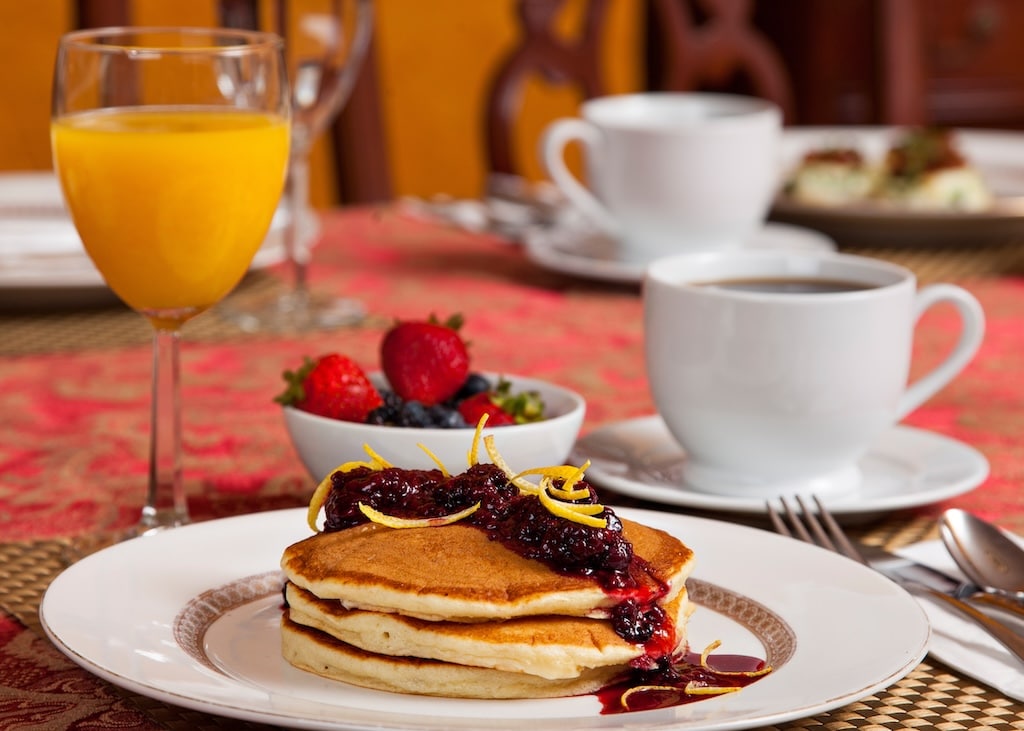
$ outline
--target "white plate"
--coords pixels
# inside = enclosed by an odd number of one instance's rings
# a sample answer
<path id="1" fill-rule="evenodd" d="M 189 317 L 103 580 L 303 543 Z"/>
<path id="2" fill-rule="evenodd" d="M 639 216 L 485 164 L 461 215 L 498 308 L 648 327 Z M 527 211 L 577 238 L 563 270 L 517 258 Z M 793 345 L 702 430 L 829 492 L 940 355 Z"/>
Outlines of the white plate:
<path id="1" fill-rule="evenodd" d="M 184 707 L 259 722 L 315 729 L 520 729 L 569 731 L 573 729 L 741 729 L 807 716 L 838 707 L 887 687 L 910 671 L 924 655 L 930 632 L 924 612 L 906 592 L 871 570 L 832 553 L 764 531 L 697 518 L 623 509 L 619 514 L 671 532 L 686 542 L 698 556 L 693 586 L 699 605 L 688 630 L 694 646 L 722 639 L 721 652 L 772 656 L 775 671 L 738 693 L 664 710 L 603 716 L 596 696 L 544 700 L 502 701 L 462 700 L 403 695 L 362 689 L 297 670 L 281 659 L 277 626 L 280 608 L 276 570 L 283 547 L 308 535 L 304 509 L 292 509 L 196 524 L 116 545 L 74 564 L 54 580 L 43 597 L 40 613 L 46 633 L 65 654 L 91 672 L 133 691 Z"/>
<path id="2" fill-rule="evenodd" d="M 60 307 L 116 301 L 82 247 L 81 241 L 66 211 L 58 182 L 51 171 L 0 174 L 0 307 Z M 254 257 L 250 270 L 259 270 L 281 262 L 285 257 L 283 236 L 289 213 L 281 206 L 275 214 L 268 236 Z M 303 220 L 306 236 L 315 236 L 319 221 L 310 210 Z"/>
<path id="3" fill-rule="evenodd" d="M 896 426 L 884 433 L 858 463 L 864 478 L 857 490 L 820 497 L 827 508 L 836 515 L 865 517 L 873 514 L 928 504 L 963 494 L 979 485 L 988 476 L 988 461 L 976 449 L 948 437 L 912 427 Z M 588 481 L 631 497 L 664 504 L 704 510 L 757 514 L 765 513 L 764 499 L 701 493 L 685 485 L 680 473 L 686 454 L 672 436 L 660 416 L 654 415 L 609 424 L 590 433 L 578 441 L 571 458 L 576 465 L 590 459 L 593 463 L 586 473 Z"/>
<path id="4" fill-rule="evenodd" d="M 624 283 L 638 283 L 642 281 L 645 268 L 644 264 L 619 260 L 616 252 L 617 244 L 611 237 L 580 225 L 532 229 L 524 235 L 524 244 L 527 257 L 537 264 L 547 269 L 584 278 Z M 835 243 L 824 234 L 797 226 L 769 222 L 747 242 L 746 247 L 752 249 L 820 250 L 827 251 L 835 249 Z"/>
<path id="5" fill-rule="evenodd" d="M 1024 132 L 956 129 L 954 133 L 957 146 L 970 164 L 977 168 L 996 197 L 996 201 L 990 210 L 979 212 L 941 212 L 915 211 L 866 203 L 828 207 L 803 204 L 781 195 L 776 200 L 772 212 L 772 219 L 819 229 L 843 244 L 894 246 L 927 246 L 974 245 L 1007 241 L 1024 232 Z M 835 145 L 854 145 L 869 160 L 880 161 L 891 143 L 905 133 L 905 129 L 889 127 L 795 127 L 784 130 L 781 163 L 783 181 L 795 168 L 807 151 Z"/>

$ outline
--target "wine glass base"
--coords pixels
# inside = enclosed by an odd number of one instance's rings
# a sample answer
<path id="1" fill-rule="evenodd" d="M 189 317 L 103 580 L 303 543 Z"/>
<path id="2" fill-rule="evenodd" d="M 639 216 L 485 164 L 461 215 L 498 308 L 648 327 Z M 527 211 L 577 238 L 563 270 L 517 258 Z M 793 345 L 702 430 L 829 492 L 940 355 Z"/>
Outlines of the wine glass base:
<path id="1" fill-rule="evenodd" d="M 301 293 L 288 293 L 277 297 L 271 301 L 244 307 L 224 304 L 217 307 L 218 314 L 245 332 L 286 333 L 336 329 L 360 324 L 366 317 L 366 310 L 363 304 L 356 300 Z"/>

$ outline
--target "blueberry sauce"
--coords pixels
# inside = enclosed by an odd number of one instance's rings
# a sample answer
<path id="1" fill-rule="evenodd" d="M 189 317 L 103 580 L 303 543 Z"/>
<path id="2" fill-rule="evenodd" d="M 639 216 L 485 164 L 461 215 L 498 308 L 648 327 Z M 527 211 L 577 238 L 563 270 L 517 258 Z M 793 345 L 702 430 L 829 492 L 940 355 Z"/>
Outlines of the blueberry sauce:
<path id="1" fill-rule="evenodd" d="M 612 629 L 628 643 L 644 645 L 645 655 L 634 663 L 630 677 L 599 692 L 606 713 L 667 706 L 707 697 L 686 695 L 682 689 L 691 679 L 718 687 L 745 685 L 753 680 L 743 675 L 719 675 L 699 665 L 699 655 L 674 654 L 678 641 L 673 623 L 657 603 L 669 590 L 642 558 L 636 556 L 617 515 L 606 505 L 598 516 L 607 520 L 606 528 L 595 528 L 553 515 L 534 495 L 522 494 L 497 465 L 480 463 L 462 473 L 447 477 L 439 470 L 411 470 L 391 467 L 377 470 L 363 466 L 347 472 L 337 471 L 331 475 L 332 488 L 325 502 L 325 532 L 340 531 L 369 521 L 359 509 L 360 503 L 391 516 L 410 519 L 440 517 L 460 512 L 479 502 L 481 506 L 459 524 L 475 527 L 519 556 L 540 561 L 561 574 L 594 578 L 606 593 L 618 600 L 610 615 Z M 634 692 L 628 709 L 618 700 L 628 688 L 655 685 L 675 688 L 675 692 L 655 691 Z M 573 490 L 586 490 L 586 496 L 573 502 L 596 505 L 598 496 L 587 482 L 574 483 Z M 760 660 L 738 656 L 714 656 L 733 658 L 730 662 L 755 671 Z"/>
<path id="2" fill-rule="evenodd" d="M 429 518 L 453 514 L 480 502 L 480 508 L 460 523 L 480 528 L 487 535 L 523 557 L 540 561 L 561 573 L 595 578 L 608 593 L 624 599 L 632 598 L 647 606 L 665 594 L 667 587 L 653 575 L 646 563 L 634 555 L 632 546 L 623 534 L 621 520 L 607 507 L 599 516 L 607 519 L 607 528 L 598 529 L 554 516 L 533 495 L 523 495 L 500 468 L 492 464 L 477 464 L 463 473 L 445 478 L 439 470 L 373 469 L 362 467 L 332 474 L 332 489 L 325 503 L 325 532 L 341 530 L 368 521 L 357 505 L 362 503 L 388 515 L 401 518 Z M 574 489 L 587 491 L 587 496 L 574 502 L 593 504 L 597 502 L 595 491 L 586 482 L 579 482 Z"/>

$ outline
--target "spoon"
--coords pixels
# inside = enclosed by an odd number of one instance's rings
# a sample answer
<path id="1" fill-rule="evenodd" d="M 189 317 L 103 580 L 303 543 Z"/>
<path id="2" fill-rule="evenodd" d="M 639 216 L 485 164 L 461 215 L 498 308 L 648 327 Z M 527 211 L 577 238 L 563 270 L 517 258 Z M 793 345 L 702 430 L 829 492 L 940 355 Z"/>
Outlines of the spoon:
<path id="1" fill-rule="evenodd" d="M 997 527 L 963 510 L 951 509 L 945 511 L 939 522 L 940 533 L 943 543 L 954 560 L 966 576 L 985 592 L 977 599 L 1024 616 L 1024 550 L 1008 537 Z"/>

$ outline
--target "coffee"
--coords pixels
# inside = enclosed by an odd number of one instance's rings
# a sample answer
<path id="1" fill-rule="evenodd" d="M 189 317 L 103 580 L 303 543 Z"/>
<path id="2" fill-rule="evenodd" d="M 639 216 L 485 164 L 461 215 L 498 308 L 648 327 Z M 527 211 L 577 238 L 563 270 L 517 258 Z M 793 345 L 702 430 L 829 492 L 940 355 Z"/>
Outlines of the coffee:
<path id="1" fill-rule="evenodd" d="M 782 294 L 821 294 L 860 291 L 874 289 L 877 285 L 858 281 L 817 278 L 738 278 L 734 279 L 699 282 L 697 286 L 745 292 Z"/>

